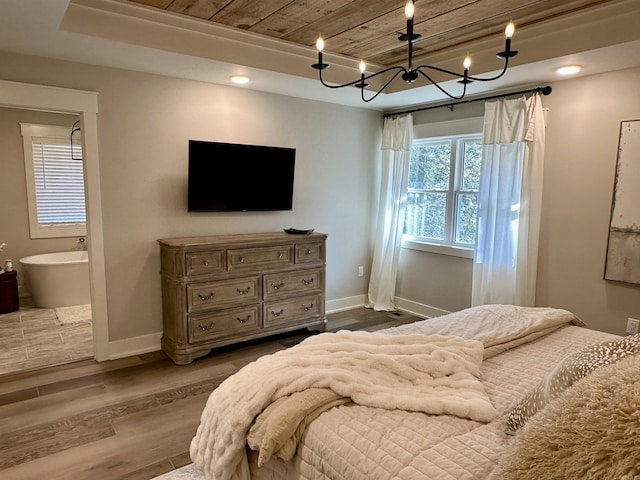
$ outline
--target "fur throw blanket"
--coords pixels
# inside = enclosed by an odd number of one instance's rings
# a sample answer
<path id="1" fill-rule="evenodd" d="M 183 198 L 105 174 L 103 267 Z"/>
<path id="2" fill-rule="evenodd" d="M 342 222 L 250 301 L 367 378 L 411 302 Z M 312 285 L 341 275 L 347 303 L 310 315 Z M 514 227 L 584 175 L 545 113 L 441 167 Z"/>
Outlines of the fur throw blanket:
<path id="1" fill-rule="evenodd" d="M 640 478 L 640 382 L 638 378 L 640 371 L 640 355 L 634 355 L 623 359 L 614 364 L 602 367 L 579 381 L 539 412 L 516 434 L 513 444 L 503 457 L 503 462 L 490 480 L 544 480 L 567 479 L 596 480 L 620 480 Z"/>
<path id="2" fill-rule="evenodd" d="M 191 458 L 209 479 L 221 480 L 249 478 L 245 449 L 248 431 L 255 417 L 278 398 L 310 388 L 329 388 L 339 395 L 351 398 L 354 402 L 365 406 L 416 411 L 432 414 L 448 414 L 485 422 L 492 420 L 496 413 L 478 377 L 483 356 L 483 345 L 479 341 L 439 335 L 384 335 L 377 333 L 341 331 L 337 333 L 324 333 L 308 338 L 295 347 L 262 357 L 245 367 L 222 383 L 210 396 L 201 418 L 201 423 L 190 447 Z"/>

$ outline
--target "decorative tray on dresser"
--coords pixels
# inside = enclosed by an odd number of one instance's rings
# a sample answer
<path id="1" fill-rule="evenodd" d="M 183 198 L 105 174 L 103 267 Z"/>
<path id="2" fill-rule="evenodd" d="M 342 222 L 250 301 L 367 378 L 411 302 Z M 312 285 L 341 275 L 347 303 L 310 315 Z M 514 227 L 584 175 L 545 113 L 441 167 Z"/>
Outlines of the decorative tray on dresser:
<path id="1" fill-rule="evenodd" d="M 163 322 L 162 350 L 177 364 L 188 364 L 196 358 L 207 354 L 212 348 L 247 340 L 302 328 L 325 330 L 325 266 L 326 234 L 316 233 L 298 235 L 276 232 L 268 233 L 189 237 L 160 239 Z"/>

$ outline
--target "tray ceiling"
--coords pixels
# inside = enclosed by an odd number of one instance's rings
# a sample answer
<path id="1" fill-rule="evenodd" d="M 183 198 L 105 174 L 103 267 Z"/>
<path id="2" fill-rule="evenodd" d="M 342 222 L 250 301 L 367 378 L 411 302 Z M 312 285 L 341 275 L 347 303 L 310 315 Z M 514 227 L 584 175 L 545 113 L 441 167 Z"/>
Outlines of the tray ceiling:
<path id="1" fill-rule="evenodd" d="M 326 41 L 324 60 L 332 66 L 324 77 L 330 84 L 352 81 L 358 73 L 358 62 L 364 58 L 371 73 L 388 66 L 406 63 L 406 45 L 396 38 L 405 31 L 404 0 L 125 0 L 6 0 L 3 4 L 4 27 L 0 33 L 0 50 L 119 68 L 227 85 L 232 74 L 250 75 L 251 84 L 239 87 L 341 104 L 383 110 L 444 100 L 442 93 L 422 80 L 409 85 L 397 78 L 375 101 L 365 105 L 353 89 L 326 89 L 317 80 L 317 71 L 310 67 L 316 61 L 315 40 L 320 33 Z M 572 62 L 584 66 L 580 76 L 640 66 L 640 1 L 629 0 L 416 0 L 415 31 L 422 35 L 414 50 L 414 65 L 427 64 L 458 71 L 467 52 L 472 58 L 471 74 L 480 76 L 497 71 L 502 65 L 494 54 L 504 48 L 503 27 L 511 19 L 517 26 L 512 46 L 521 52 L 511 60 L 508 73 L 496 82 L 473 82 L 467 91 L 469 96 L 556 81 L 555 67 Z M 456 87 L 455 78 L 435 78 L 446 83 Z"/>
<path id="2" fill-rule="evenodd" d="M 326 41 L 326 51 L 363 60 L 377 65 L 388 66 L 403 62 L 406 58 L 406 45 L 397 39 L 405 29 L 404 0 L 262 0 L 257 2 L 253 0 L 129 0 L 134 3 L 254 33 L 305 46 L 313 46 L 320 33 Z M 437 54 L 451 48 L 469 47 L 472 51 L 475 43 L 495 38 L 496 53 L 503 47 L 503 27 L 512 19 L 519 29 L 615 1 L 609 0 L 416 0 L 415 31 L 423 36 L 415 45 L 414 51 L 416 58 Z"/>

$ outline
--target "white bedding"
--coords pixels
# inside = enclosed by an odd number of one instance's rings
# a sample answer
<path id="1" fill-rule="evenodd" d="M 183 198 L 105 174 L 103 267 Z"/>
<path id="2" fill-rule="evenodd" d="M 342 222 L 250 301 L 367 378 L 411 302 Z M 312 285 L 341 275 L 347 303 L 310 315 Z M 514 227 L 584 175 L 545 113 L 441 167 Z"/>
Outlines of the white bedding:
<path id="1" fill-rule="evenodd" d="M 207 472 L 207 478 L 252 478 L 261 480 L 316 479 L 372 480 L 381 479 L 486 479 L 508 438 L 500 418 L 564 356 L 589 344 L 616 338 L 612 335 L 568 325 L 581 323 L 570 312 L 548 309 L 536 309 L 536 327 L 531 326 L 531 309 L 501 306 L 477 310 L 472 318 L 464 311 L 434 320 L 428 320 L 379 332 L 381 339 L 400 334 L 395 340 L 417 336 L 431 335 L 436 331 L 468 338 L 479 337 L 485 347 L 485 359 L 480 369 L 482 386 L 499 417 L 489 423 L 479 422 L 489 418 L 428 414 L 415 408 L 391 409 L 385 404 L 343 405 L 325 412 L 307 426 L 294 459 L 286 463 L 274 458 L 261 467 L 257 466 L 257 453 L 250 453 L 248 465 L 239 458 L 244 457 L 244 447 L 249 422 L 275 397 L 296 391 L 300 386 L 295 375 L 285 375 L 275 390 L 255 389 L 247 402 L 222 406 L 230 415 L 209 415 L 209 405 L 228 396 L 222 386 L 213 393 L 202 417 L 202 423 L 192 445 L 191 454 L 196 464 Z M 471 363 L 467 372 L 471 381 L 476 380 Z M 471 348 L 469 360 L 479 354 Z M 268 377 L 267 370 L 262 370 L 262 377 Z M 239 469 L 229 471 L 236 464 L 240 465 Z M 261 382 L 260 377 L 253 376 L 254 381 Z M 256 403 L 252 395 L 261 397 Z M 417 395 L 412 404 L 421 399 Z M 452 341 L 450 336 L 442 339 Z"/>
<path id="2" fill-rule="evenodd" d="M 539 339 L 523 345 L 484 361 L 481 371 L 483 383 L 491 400 L 499 415 L 497 419 L 488 424 L 446 415 L 427 415 L 422 413 L 375 409 L 355 405 L 341 406 L 325 412 L 308 426 L 293 461 L 286 463 L 274 458 L 262 467 L 257 468 L 257 454 L 253 451 L 249 457 L 252 480 L 305 480 L 328 479 L 355 480 L 486 480 L 501 454 L 506 443 L 514 438 L 504 433 L 504 417 L 512 406 L 532 388 L 565 356 L 590 344 L 619 338 L 613 335 L 574 326 L 565 326 Z M 407 325 L 406 330 L 412 331 L 417 325 Z"/>
<path id="3" fill-rule="evenodd" d="M 282 397 L 311 388 L 326 388 L 363 406 L 438 414 L 450 414 L 486 422 L 494 418 L 496 413 L 478 377 L 484 350 L 483 343 L 452 336 L 413 334 L 401 335 L 386 335 L 378 333 L 341 331 L 337 333 L 324 333 L 309 338 L 292 348 L 262 357 L 223 382 L 211 395 L 201 417 L 201 423 L 191 445 L 191 458 L 212 480 L 247 479 L 245 448 L 249 428 L 255 417 L 274 401 Z"/>
<path id="4" fill-rule="evenodd" d="M 561 309 L 538 307 L 534 308 L 509 305 L 485 305 L 466 309 L 446 315 L 402 326 L 381 330 L 380 333 L 395 334 L 403 334 L 412 333 L 452 335 L 467 339 L 473 339 L 482 342 L 485 348 L 484 359 L 489 358 L 516 346 L 546 335 L 552 331 L 569 323 L 573 325 L 584 326 L 583 322 L 571 312 Z"/>

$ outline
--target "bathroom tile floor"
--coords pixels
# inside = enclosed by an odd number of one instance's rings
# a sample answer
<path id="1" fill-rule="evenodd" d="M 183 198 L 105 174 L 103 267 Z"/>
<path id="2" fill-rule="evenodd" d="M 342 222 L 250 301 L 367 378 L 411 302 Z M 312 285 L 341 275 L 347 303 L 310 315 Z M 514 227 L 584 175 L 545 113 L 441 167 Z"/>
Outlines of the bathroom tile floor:
<path id="1" fill-rule="evenodd" d="M 21 298 L 21 306 L 18 311 L 4 314 L 0 314 L 0 375 L 36 369 L 48 366 L 59 365 L 93 357 L 92 325 L 90 320 L 64 325 L 56 323 L 55 309 L 39 308 L 28 306 L 23 306 Z"/>

